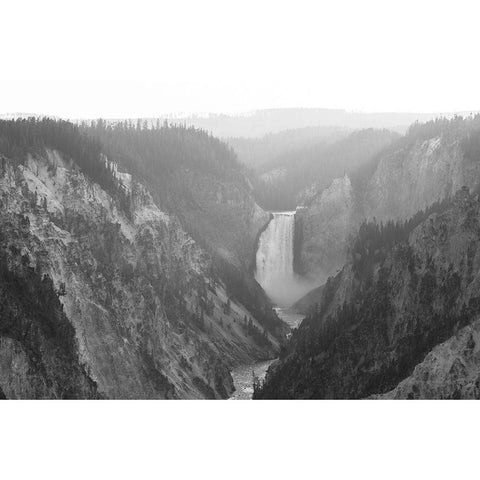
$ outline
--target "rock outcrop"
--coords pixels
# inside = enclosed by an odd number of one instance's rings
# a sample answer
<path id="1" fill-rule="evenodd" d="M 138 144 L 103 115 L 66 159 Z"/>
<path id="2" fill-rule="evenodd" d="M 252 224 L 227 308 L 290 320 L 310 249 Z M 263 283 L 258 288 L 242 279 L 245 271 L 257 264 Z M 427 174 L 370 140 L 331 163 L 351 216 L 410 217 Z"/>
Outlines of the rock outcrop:
<path id="1" fill-rule="evenodd" d="M 71 359 L 63 366 L 77 372 L 77 389 L 70 389 L 72 396 L 78 398 L 97 396 L 108 398 L 225 398 L 233 391 L 233 385 L 229 371 L 234 365 L 274 357 L 283 327 L 271 312 L 259 317 L 230 295 L 223 281 L 212 270 L 212 259 L 186 232 L 175 216 L 160 210 L 147 189 L 128 175 L 111 168 L 129 193 L 130 205 L 127 211 L 104 189 L 85 175 L 74 161 L 55 150 L 47 150 L 42 154 L 30 155 L 20 162 L 3 157 L 0 174 L 0 248 L 11 264 L 23 263 L 40 276 L 51 279 L 54 291 L 58 293 L 67 323 L 71 326 L 78 352 L 77 364 Z M 0 333 L 0 387 L 6 397 L 55 398 L 61 389 L 28 387 L 29 354 L 13 335 L 4 316 Z M 41 347 L 40 354 L 44 363 L 51 352 Z M 42 381 L 52 377 L 45 374 Z"/>
<path id="2" fill-rule="evenodd" d="M 464 185 L 473 191 L 480 183 L 480 166 L 476 144 L 480 117 L 469 119 L 440 120 L 423 125 L 413 125 L 407 134 L 375 156 L 371 161 L 350 174 L 349 180 L 345 177 L 335 179 L 326 189 L 318 188 L 318 182 L 302 193 L 301 197 L 307 207 L 301 212 L 300 228 L 302 241 L 299 256 L 301 260 L 298 268 L 304 275 L 322 280 L 331 275 L 345 263 L 348 241 L 355 235 L 362 221 L 375 219 L 382 222 L 390 220 L 406 220 L 435 202 L 452 196 Z"/>
<path id="3" fill-rule="evenodd" d="M 480 321 L 478 320 L 462 329 L 448 340 L 434 348 L 421 363 L 416 366 L 411 376 L 402 381 L 395 389 L 382 395 L 374 396 L 375 399 L 480 399 Z"/>
<path id="4" fill-rule="evenodd" d="M 264 387 L 257 392 L 256 398 L 363 398 L 387 393 L 398 387 L 391 395 L 402 395 L 422 378 L 427 382 L 413 391 L 420 398 L 434 395 L 440 398 L 450 395 L 465 398 L 480 393 L 475 387 L 476 349 L 476 323 L 480 310 L 480 199 L 465 187 L 457 193 L 452 201 L 439 204 L 437 211 L 406 225 L 387 224 L 382 230 L 376 223 L 363 226 L 351 249 L 348 262 L 339 274 L 327 282 L 321 293 L 322 298 L 318 310 L 303 321 L 280 360 L 270 367 Z M 452 363 L 435 366 L 434 358 L 451 355 Z M 434 357 L 428 357 L 429 352 L 443 342 L 448 342 L 434 351 Z M 456 339 L 448 340 L 462 329 L 470 326 Z M 411 375 L 404 385 L 396 386 Z M 428 370 L 430 377 L 421 377 Z M 445 380 L 445 389 L 440 388 Z"/>
<path id="5" fill-rule="evenodd" d="M 81 399 L 101 398 L 96 385 L 80 360 L 74 329 L 65 314 L 51 280 L 29 266 L 29 258 L 25 252 L 21 257 L 11 244 L 11 256 L 0 251 L 0 398 L 27 399 L 47 398 L 62 399 L 83 398 Z"/>
<path id="6" fill-rule="evenodd" d="M 314 196 L 308 208 L 298 210 L 296 217 L 296 229 L 300 230 L 301 240 L 297 264 L 298 273 L 305 275 L 318 282 L 323 282 L 334 273 L 345 263 L 346 257 L 345 245 L 349 236 L 357 225 L 354 216 L 353 192 L 350 178 L 346 175 L 341 178 L 335 179 L 328 188 L 322 191 L 318 196 Z"/>
<path id="7" fill-rule="evenodd" d="M 369 219 L 374 217 L 379 221 L 384 221 L 390 219 L 406 219 L 435 202 L 447 197 L 452 197 L 463 185 L 473 189 L 479 184 L 480 174 L 480 165 L 466 157 L 462 141 L 466 135 L 466 131 L 458 132 L 458 137 L 448 130 L 429 138 L 421 138 L 413 140 L 404 146 L 400 141 L 397 149 L 382 156 L 373 175 L 370 180 L 364 194 L 364 216 Z"/>

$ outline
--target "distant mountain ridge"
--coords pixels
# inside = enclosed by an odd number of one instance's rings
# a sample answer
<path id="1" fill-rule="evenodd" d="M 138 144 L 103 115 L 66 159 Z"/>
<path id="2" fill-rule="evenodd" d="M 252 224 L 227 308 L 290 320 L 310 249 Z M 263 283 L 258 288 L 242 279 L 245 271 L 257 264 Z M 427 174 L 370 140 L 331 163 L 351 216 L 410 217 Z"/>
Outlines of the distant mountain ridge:
<path id="1" fill-rule="evenodd" d="M 167 114 L 152 118 L 140 118 L 140 121 L 145 121 L 150 125 L 167 120 L 177 124 L 183 124 L 205 130 L 220 138 L 241 137 L 258 137 L 283 131 L 308 127 L 339 127 L 351 129 L 378 128 L 385 128 L 398 131 L 403 133 L 409 125 L 417 121 L 424 122 L 440 117 L 452 117 L 456 115 L 468 115 L 475 112 L 404 113 L 386 112 L 373 113 L 349 111 L 340 109 L 316 108 L 270 108 L 235 114 L 221 114 L 187 115 Z M 120 122 L 126 119 L 109 119 L 109 122 Z"/>
<path id="2" fill-rule="evenodd" d="M 372 157 L 399 138 L 399 134 L 383 129 L 376 129 L 371 128 L 350 132 L 344 132 L 332 141 L 324 141 L 320 140 L 284 153 L 260 166 L 257 170 L 260 174 L 260 179 L 256 180 L 257 198 L 261 205 L 268 209 L 294 209 L 299 205 L 304 205 L 311 195 L 328 187 L 333 180 L 355 170 L 359 167 L 369 162 Z"/>
<path id="3" fill-rule="evenodd" d="M 260 137 L 232 137 L 223 139 L 237 152 L 239 161 L 257 171 L 265 170 L 264 166 L 275 159 L 289 152 L 292 152 L 312 146 L 321 142 L 327 144 L 332 143 L 346 136 L 352 130 L 342 127 L 336 127 L 318 126 L 316 127 L 306 127 L 279 131 L 279 132 L 267 134 Z"/>

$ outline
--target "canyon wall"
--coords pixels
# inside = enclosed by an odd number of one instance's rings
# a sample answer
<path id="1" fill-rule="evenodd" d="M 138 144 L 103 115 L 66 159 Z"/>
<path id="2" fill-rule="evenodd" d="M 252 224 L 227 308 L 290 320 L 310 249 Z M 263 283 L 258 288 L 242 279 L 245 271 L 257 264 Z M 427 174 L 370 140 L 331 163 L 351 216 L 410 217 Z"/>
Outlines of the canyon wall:
<path id="1" fill-rule="evenodd" d="M 373 225 L 361 229 L 346 265 L 336 277 L 330 279 L 322 290 L 318 310 L 305 319 L 278 361 L 270 368 L 264 387 L 257 392 L 257 398 L 362 398 L 374 395 L 383 395 L 387 398 L 471 398 L 480 396 L 478 371 L 477 322 L 480 311 L 479 287 L 480 283 L 480 201 L 477 194 L 471 194 L 464 187 L 451 202 L 442 206 L 410 231 L 413 226 L 400 227 L 394 232 L 388 228 L 380 230 Z M 390 243 L 394 237 L 401 239 Z"/>
<path id="2" fill-rule="evenodd" d="M 406 135 L 378 154 L 366 165 L 351 174 L 334 180 L 327 189 L 318 189 L 315 183 L 298 197 L 307 207 L 301 211 L 301 232 L 302 242 L 299 248 L 297 270 L 311 278 L 326 279 L 345 264 L 348 241 L 357 233 L 360 224 L 365 220 L 375 219 L 381 222 L 392 220 L 405 220 L 437 201 L 453 196 L 463 185 L 472 190 L 480 184 L 480 164 L 476 158 L 475 136 L 478 120 L 456 119 L 449 121 L 443 120 L 413 127 Z"/>
<path id="3" fill-rule="evenodd" d="M 124 210 L 110 194 L 82 172 L 73 160 L 52 149 L 48 149 L 42 154 L 28 155 L 21 163 L 2 156 L 0 183 L 0 219 L 2 226 L 0 245 L 9 269 L 14 272 L 19 264 L 52 282 L 52 291 L 57 292 L 67 325 L 71 325 L 78 358 L 64 360 L 64 367 L 76 372 L 77 384 L 69 390 L 72 397 L 139 398 L 225 398 L 231 394 L 233 386 L 229 370 L 236 365 L 274 356 L 279 347 L 278 342 L 283 333 L 282 324 L 267 311 L 260 318 L 228 293 L 226 285 L 213 271 L 211 258 L 185 230 L 175 216 L 159 209 L 148 190 L 126 173 L 119 173 L 116 166 L 110 166 L 130 198 L 129 210 Z M 21 397 L 29 390 L 34 397 L 53 397 L 54 388 L 27 388 L 29 381 L 25 345 L 20 344 L 3 318 L 0 347 L 0 387 L 6 397 Z M 48 384 L 51 369 L 39 373 L 41 382 Z M 41 360 L 46 364 L 50 352 L 40 349 Z M 20 372 L 16 383 L 6 373 Z M 35 336 L 36 342 L 46 337 L 39 334 Z"/>

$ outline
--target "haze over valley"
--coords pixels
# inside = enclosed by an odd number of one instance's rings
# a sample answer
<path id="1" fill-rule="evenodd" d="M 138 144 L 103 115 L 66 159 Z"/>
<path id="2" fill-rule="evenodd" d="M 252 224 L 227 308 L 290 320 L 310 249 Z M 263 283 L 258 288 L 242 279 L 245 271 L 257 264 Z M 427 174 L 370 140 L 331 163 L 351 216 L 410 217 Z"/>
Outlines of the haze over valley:
<path id="1" fill-rule="evenodd" d="M 480 170 L 480 117 L 449 116 L 411 124 L 404 133 L 386 128 L 313 125 L 250 138 L 222 140 L 195 126 L 150 120 L 83 121 L 75 123 L 43 116 L 0 120 L 1 183 L 1 252 L 2 326 L 0 388 L 5 398 L 242 398 L 477 398 L 477 315 L 476 274 Z M 246 372 L 257 369 L 258 376 L 249 383 Z M 263 127 L 268 129 L 271 110 Z"/>
<path id="2" fill-rule="evenodd" d="M 467 1 L 434 3 L 406 0 L 400 5 L 382 1 L 219 2 L 83 2 L 81 8 L 54 0 L 5 4 L 0 39 L 4 47 L 0 80 L 0 398 L 13 399 L 480 399 L 480 114 L 477 51 L 478 15 Z M 307 424 L 294 414 L 287 421 Z"/>

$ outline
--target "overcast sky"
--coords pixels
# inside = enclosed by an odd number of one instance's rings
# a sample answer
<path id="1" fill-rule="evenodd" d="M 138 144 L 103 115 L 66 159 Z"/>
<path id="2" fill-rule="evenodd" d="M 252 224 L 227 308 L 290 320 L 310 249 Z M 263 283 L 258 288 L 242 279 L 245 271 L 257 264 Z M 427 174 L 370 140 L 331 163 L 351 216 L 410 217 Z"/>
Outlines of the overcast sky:
<path id="1" fill-rule="evenodd" d="M 43 113 L 71 118 L 155 116 L 172 112 L 234 112 L 273 107 L 330 107 L 351 110 L 436 112 L 480 109 L 480 82 L 478 26 L 479 12 L 473 1 L 384 1 L 356 0 L 268 2 L 243 0 L 146 2 L 139 0 L 125 2 L 77 1 L 2 1 L 0 37 L 0 113 L 13 112 Z"/>

